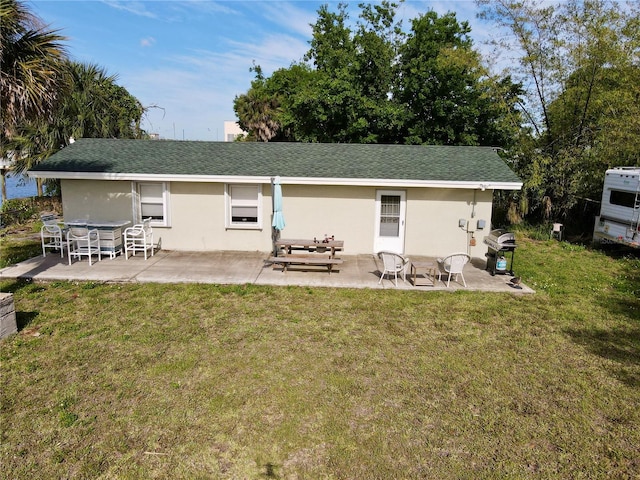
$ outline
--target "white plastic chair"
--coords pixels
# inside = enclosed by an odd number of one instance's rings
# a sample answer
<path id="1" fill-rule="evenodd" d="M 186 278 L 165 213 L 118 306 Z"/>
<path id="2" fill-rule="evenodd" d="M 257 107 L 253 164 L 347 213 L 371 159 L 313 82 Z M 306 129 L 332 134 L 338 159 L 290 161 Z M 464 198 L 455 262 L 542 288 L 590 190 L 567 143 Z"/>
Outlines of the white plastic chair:
<path id="1" fill-rule="evenodd" d="M 395 285 L 397 288 L 397 283 L 398 273 L 402 273 L 402 279 L 406 284 L 406 270 L 409 263 L 409 259 L 395 253 L 383 251 L 378 253 L 378 257 L 383 261 L 383 270 L 380 277 L 379 284 L 383 281 L 382 280 L 386 274 L 393 274 L 395 278 Z"/>
<path id="2" fill-rule="evenodd" d="M 63 230 L 53 215 L 47 214 L 49 215 L 42 215 L 41 218 L 43 225 L 41 228 L 41 240 L 43 255 L 43 257 L 46 257 L 46 249 L 48 248 L 60 251 L 61 259 L 64 255 Z"/>
<path id="3" fill-rule="evenodd" d="M 437 259 L 440 271 L 439 276 L 440 280 L 443 272 L 448 275 L 447 282 L 447 287 L 449 287 L 452 275 L 454 276 L 454 280 L 457 281 L 458 274 L 461 276 L 463 285 L 466 287 L 466 283 L 462 272 L 464 267 L 470 260 L 470 256 L 465 253 L 455 253 L 442 258 Z"/>
<path id="4" fill-rule="evenodd" d="M 559 240 L 557 241 L 562 241 L 564 227 L 563 224 L 559 223 L 553 223 L 551 234 L 551 238 L 556 238 Z"/>
<path id="5" fill-rule="evenodd" d="M 154 254 L 153 235 L 153 231 L 150 225 L 150 219 L 146 219 L 141 223 L 127 228 L 124 232 L 124 238 L 125 256 L 128 261 L 129 254 L 135 256 L 136 252 L 143 252 L 145 260 L 147 259 L 147 253 L 149 250 L 152 257 Z"/>
<path id="6" fill-rule="evenodd" d="M 101 252 L 99 234 L 97 229 L 88 229 L 87 227 L 73 226 L 75 227 L 70 227 L 67 233 L 67 246 L 70 266 L 74 256 L 79 258 L 80 260 L 82 256 L 88 256 L 89 265 L 92 265 L 92 256 L 97 254 L 99 262 L 101 259 Z"/>

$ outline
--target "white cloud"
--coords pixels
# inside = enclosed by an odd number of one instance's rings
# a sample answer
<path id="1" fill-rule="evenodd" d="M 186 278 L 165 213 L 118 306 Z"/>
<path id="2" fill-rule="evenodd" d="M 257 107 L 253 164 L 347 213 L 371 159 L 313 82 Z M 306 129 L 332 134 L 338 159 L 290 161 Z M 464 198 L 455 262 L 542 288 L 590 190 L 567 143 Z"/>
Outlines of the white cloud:
<path id="1" fill-rule="evenodd" d="M 167 55 L 156 62 L 163 67 L 129 71 L 127 77 L 122 77 L 123 85 L 146 106 L 158 106 L 149 110 L 143 128 L 150 132 L 159 133 L 162 138 L 177 139 L 223 140 L 223 121 L 234 120 L 233 101 L 235 97 L 247 91 L 255 75 L 249 70 L 254 61 L 262 67 L 265 74 L 269 75 L 276 69 L 289 66 L 292 62 L 300 60 L 308 49 L 307 38 L 298 37 L 295 27 L 293 32 L 282 31 L 258 35 L 251 42 L 227 38 L 218 38 L 216 50 L 206 49 L 188 49 L 176 54 Z"/>
<path id="2" fill-rule="evenodd" d="M 143 47 L 152 47 L 156 42 L 155 38 L 153 37 L 145 37 L 147 38 L 142 38 L 140 41 L 140 45 Z"/>
<path id="3" fill-rule="evenodd" d="M 247 59 L 253 60 L 262 67 L 266 75 L 281 67 L 287 67 L 293 62 L 300 61 L 310 46 L 304 41 L 292 37 L 284 34 L 274 34 L 265 37 L 259 42 L 253 43 L 230 41 L 229 44 L 232 48 L 233 54 L 246 62 Z M 247 69 L 251 64 L 249 62 Z"/>
<path id="4" fill-rule="evenodd" d="M 310 39 L 312 34 L 311 24 L 314 24 L 317 19 L 317 10 L 312 11 L 308 9 L 302 9 L 298 7 L 302 2 L 263 2 L 261 5 L 261 15 L 270 21 L 280 26 L 293 33 L 297 33 L 305 38 Z"/>
<path id="5" fill-rule="evenodd" d="M 248 2 L 226 2 L 222 5 L 208 2 L 170 2 L 173 12 L 181 17 L 198 12 L 209 12 L 217 17 L 222 13 L 231 15 L 242 22 L 244 18 L 252 34 L 233 37 L 215 37 L 215 42 L 196 45 L 185 45 L 179 50 L 155 59 L 152 67 L 136 66 L 120 74 L 123 85 L 147 107 L 158 106 L 150 109 L 143 127 L 150 132 L 159 133 L 162 138 L 177 139 L 223 140 L 223 121 L 234 120 L 233 101 L 235 97 L 247 91 L 255 75 L 249 70 L 254 61 L 261 66 L 265 75 L 271 75 L 274 70 L 288 66 L 293 62 L 300 61 L 309 48 L 308 42 L 311 38 L 311 24 L 317 20 L 316 11 L 301 2 L 251 2 L 256 8 L 247 8 Z M 469 20 L 476 48 L 483 50 L 482 40 L 492 32 L 490 26 L 475 17 L 475 6 L 473 2 L 427 2 L 409 1 L 401 5 L 397 15 L 404 20 L 405 31 L 410 28 L 409 20 L 433 8 L 439 15 L 455 10 L 459 21 Z M 158 45 L 155 34 L 142 39 L 141 46 Z M 161 55 L 163 49 L 153 48 L 154 55 Z M 359 13 L 359 9 L 353 9 L 351 15 Z M 336 5 L 332 3 L 329 8 L 334 10 Z"/>
<path id="6" fill-rule="evenodd" d="M 116 9 L 125 11 L 136 15 L 154 19 L 157 18 L 156 14 L 148 10 L 147 7 L 148 2 L 136 1 L 108 0 L 102 0 L 105 4 L 111 7 Z"/>

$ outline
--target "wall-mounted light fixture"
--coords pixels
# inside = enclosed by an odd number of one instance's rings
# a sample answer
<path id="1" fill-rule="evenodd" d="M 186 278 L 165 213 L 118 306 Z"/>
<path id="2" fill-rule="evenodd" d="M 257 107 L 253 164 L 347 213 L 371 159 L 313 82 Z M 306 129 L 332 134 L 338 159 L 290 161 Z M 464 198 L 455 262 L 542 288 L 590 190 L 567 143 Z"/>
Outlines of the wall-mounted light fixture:
<path id="1" fill-rule="evenodd" d="M 460 228 L 464 228 L 466 225 L 466 220 L 461 218 L 460 220 L 459 218 L 459 226 Z"/>
<path id="2" fill-rule="evenodd" d="M 479 219 L 477 222 L 477 229 L 480 230 L 484 229 L 486 225 L 486 221 L 482 219 Z"/>

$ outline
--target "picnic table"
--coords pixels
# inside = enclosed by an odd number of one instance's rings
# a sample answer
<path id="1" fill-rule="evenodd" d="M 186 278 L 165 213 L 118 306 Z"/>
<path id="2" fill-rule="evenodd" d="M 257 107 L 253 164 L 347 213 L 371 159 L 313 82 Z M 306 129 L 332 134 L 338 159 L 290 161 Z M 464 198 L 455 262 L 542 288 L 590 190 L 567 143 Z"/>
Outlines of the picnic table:
<path id="1" fill-rule="evenodd" d="M 344 245 L 344 241 L 340 240 L 334 240 L 322 241 L 303 239 L 280 239 L 275 242 L 276 247 L 276 252 L 282 250 L 283 254 L 274 256 L 269 259 L 273 264 L 281 264 L 285 273 L 288 266 L 292 264 L 303 265 L 323 265 L 327 267 L 330 275 L 333 265 L 338 265 L 343 263 L 342 259 L 336 257 L 336 253 L 343 250 Z"/>

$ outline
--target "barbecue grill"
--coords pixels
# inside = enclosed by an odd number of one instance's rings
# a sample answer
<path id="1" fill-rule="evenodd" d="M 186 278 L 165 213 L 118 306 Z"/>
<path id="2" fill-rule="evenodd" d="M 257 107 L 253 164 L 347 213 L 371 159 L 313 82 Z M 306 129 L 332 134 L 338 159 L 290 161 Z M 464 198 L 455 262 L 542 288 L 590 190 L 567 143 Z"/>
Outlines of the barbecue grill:
<path id="1" fill-rule="evenodd" d="M 501 229 L 496 229 L 491 231 L 489 235 L 484 237 L 483 241 L 489 248 L 486 254 L 487 260 L 487 265 L 486 270 L 490 271 L 492 275 L 508 273 L 513 276 L 513 270 L 514 252 L 517 246 L 514 233 Z M 508 263 L 505 254 L 511 252 L 510 259 Z"/>

